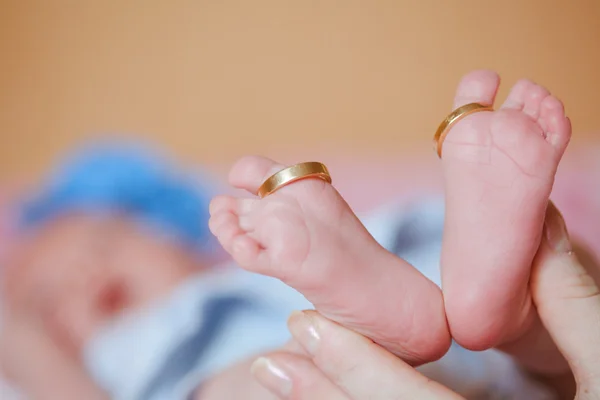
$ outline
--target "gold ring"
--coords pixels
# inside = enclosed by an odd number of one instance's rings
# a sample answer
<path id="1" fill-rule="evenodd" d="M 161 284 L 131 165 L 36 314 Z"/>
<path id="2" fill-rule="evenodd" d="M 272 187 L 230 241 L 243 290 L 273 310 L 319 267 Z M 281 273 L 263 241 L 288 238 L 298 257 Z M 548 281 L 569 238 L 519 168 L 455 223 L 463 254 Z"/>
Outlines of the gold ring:
<path id="1" fill-rule="evenodd" d="M 289 184 L 302 179 L 313 178 L 321 179 L 328 183 L 333 182 L 327 168 L 324 164 L 317 162 L 304 162 L 283 169 L 269 177 L 259 188 L 257 193 L 260 198 L 263 198 L 273 193 L 283 187 Z"/>
<path id="2" fill-rule="evenodd" d="M 454 124 L 465 117 L 476 112 L 485 111 L 493 111 L 493 106 L 486 106 L 479 103 L 470 103 L 456 109 L 444 119 L 438 128 L 434 137 L 434 147 L 436 150 L 439 157 L 441 158 L 442 154 L 442 146 L 447 134 L 452 126 Z"/>

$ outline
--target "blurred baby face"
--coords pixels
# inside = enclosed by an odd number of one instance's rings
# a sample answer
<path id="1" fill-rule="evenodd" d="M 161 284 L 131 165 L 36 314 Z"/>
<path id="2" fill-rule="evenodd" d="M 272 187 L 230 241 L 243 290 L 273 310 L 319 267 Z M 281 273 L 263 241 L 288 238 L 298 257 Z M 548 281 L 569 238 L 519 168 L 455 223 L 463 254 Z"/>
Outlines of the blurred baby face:
<path id="1" fill-rule="evenodd" d="M 141 307 L 165 295 L 198 268 L 191 256 L 180 247 L 152 232 L 141 229 L 139 225 L 121 216 L 98 217 L 82 214 L 70 214 L 48 223 L 33 234 L 23 239 L 10 257 L 5 281 L 4 296 L 11 312 L 28 312 L 39 313 L 63 341 L 77 351 L 97 329 L 118 313 L 126 309 Z"/>

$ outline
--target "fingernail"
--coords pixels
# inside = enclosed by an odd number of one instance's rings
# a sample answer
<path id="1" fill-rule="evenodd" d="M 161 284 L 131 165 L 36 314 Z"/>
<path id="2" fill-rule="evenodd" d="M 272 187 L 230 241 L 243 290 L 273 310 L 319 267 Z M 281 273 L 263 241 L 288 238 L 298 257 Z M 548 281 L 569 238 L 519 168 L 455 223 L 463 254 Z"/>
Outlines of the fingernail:
<path id="1" fill-rule="evenodd" d="M 265 357 L 260 357 L 252 364 L 250 370 L 255 379 L 264 387 L 280 397 L 286 398 L 290 396 L 292 391 L 292 380 L 279 366 L 270 359 Z"/>
<path id="2" fill-rule="evenodd" d="M 561 213 L 552 202 L 549 202 L 546 213 L 544 228 L 544 233 L 546 241 L 551 248 L 556 252 L 561 253 L 568 253 L 572 251 L 572 247 L 564 219 Z"/>
<path id="3" fill-rule="evenodd" d="M 314 356 L 316 353 L 320 343 L 320 336 L 312 319 L 307 312 L 298 311 L 294 311 L 291 315 L 288 321 L 288 326 L 292 335 L 302 346 L 309 354 Z"/>

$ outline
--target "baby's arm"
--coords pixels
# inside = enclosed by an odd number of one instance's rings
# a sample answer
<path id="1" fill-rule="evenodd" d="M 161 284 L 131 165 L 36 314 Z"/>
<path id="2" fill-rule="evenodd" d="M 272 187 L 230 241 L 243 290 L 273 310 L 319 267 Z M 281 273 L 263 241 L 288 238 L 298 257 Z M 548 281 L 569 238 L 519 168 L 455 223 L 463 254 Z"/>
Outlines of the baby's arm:
<path id="1" fill-rule="evenodd" d="M 72 359 L 52 342 L 49 336 L 44 334 L 44 330 L 37 321 L 23 317 L 4 319 L 0 336 L 0 366 L 4 375 L 28 398 L 40 400 L 56 400 L 58 393 L 63 400 L 108 400 L 108 396 L 101 391 L 91 380 L 76 360 Z"/>

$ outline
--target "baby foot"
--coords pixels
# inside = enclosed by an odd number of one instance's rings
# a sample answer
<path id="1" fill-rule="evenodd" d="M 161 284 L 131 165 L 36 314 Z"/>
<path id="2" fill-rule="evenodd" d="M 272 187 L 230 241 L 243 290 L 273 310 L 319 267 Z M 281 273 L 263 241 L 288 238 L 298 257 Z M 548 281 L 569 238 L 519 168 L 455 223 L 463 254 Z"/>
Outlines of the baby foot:
<path id="1" fill-rule="evenodd" d="M 558 165 L 570 138 L 571 127 L 562 104 L 544 88 L 525 79 L 515 85 L 502 107 L 495 112 L 479 112 L 468 116 L 453 126 L 447 136 L 442 148 L 442 161 L 446 190 L 446 214 L 442 262 L 443 289 L 448 319 L 452 335 L 461 345 L 474 350 L 482 350 L 508 341 L 522 334 L 533 320 L 534 312 L 528 287 L 530 267 L 539 245 L 545 213 Z M 459 86 L 455 101 L 455 107 L 474 102 L 492 105 L 499 85 L 499 76 L 491 71 L 476 71 L 464 77 Z"/>
<path id="2" fill-rule="evenodd" d="M 410 265 L 382 248 L 366 230 L 337 191 L 329 184 L 318 179 L 305 179 L 289 185 L 262 199 L 222 196 L 215 198 L 211 204 L 210 229 L 239 265 L 248 270 L 280 279 L 300 292 L 325 316 L 367 336 L 408 361 L 417 364 L 437 359 L 447 351 L 450 341 L 441 294 L 438 288 Z M 255 193 L 263 181 L 284 167 L 265 158 L 249 157 L 241 159 L 232 169 L 229 180 L 233 186 Z"/>

